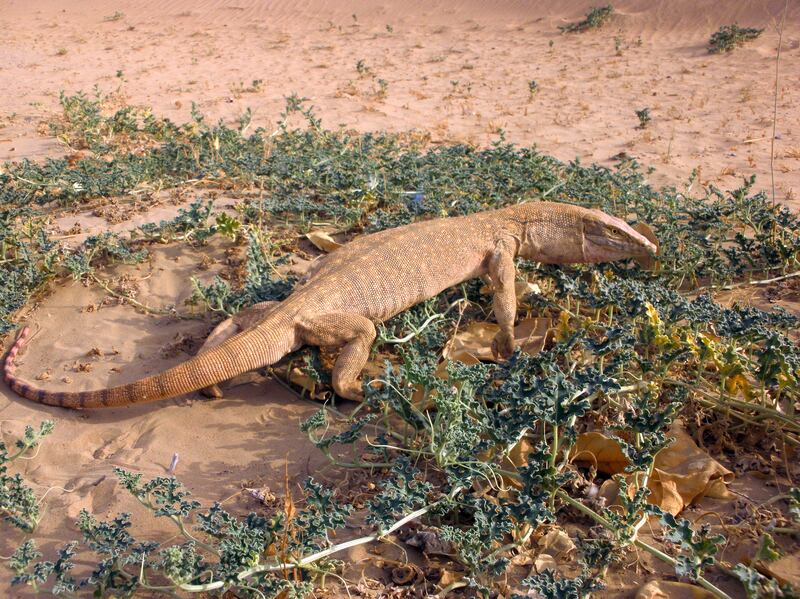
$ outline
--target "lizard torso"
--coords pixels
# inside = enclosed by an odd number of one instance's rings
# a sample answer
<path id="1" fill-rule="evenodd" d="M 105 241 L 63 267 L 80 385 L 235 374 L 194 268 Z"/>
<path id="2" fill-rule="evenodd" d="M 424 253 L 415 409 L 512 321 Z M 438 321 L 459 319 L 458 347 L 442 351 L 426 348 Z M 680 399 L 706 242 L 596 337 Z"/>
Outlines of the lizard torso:
<path id="1" fill-rule="evenodd" d="M 510 236 L 510 231 L 485 214 L 434 220 L 401 227 L 358 238 L 324 257 L 303 285 L 283 302 L 285 310 L 297 310 L 299 314 L 337 312 L 357 313 L 375 322 L 381 322 L 460 282 L 486 274 L 488 258 L 499 239 Z"/>

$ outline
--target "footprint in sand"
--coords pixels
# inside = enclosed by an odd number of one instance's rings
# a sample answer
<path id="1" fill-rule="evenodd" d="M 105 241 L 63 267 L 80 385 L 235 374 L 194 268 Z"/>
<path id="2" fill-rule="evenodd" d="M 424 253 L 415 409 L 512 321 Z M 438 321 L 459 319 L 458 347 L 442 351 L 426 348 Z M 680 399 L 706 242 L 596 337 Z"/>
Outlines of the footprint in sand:
<path id="1" fill-rule="evenodd" d="M 96 459 L 104 460 L 117 455 L 120 450 L 129 449 L 133 443 L 131 441 L 134 436 L 132 430 L 124 433 L 119 429 L 113 429 L 109 431 L 105 431 L 103 436 L 107 439 L 103 441 L 101 446 L 93 452 L 93 457 Z"/>
<path id="2" fill-rule="evenodd" d="M 106 515 L 118 502 L 119 487 L 115 477 L 110 475 L 102 475 L 96 479 L 88 481 L 84 478 L 79 478 L 70 482 L 70 488 L 74 488 L 74 492 L 64 496 L 63 505 L 58 506 L 70 520 L 75 520 L 83 508 L 92 513 L 98 515 Z"/>
<path id="3" fill-rule="evenodd" d="M 139 459 L 155 441 L 158 424 L 146 418 L 127 430 L 113 429 L 104 432 L 100 447 L 92 453 L 94 459 L 105 460 L 113 458 L 115 462 L 123 464 L 136 464 Z"/>

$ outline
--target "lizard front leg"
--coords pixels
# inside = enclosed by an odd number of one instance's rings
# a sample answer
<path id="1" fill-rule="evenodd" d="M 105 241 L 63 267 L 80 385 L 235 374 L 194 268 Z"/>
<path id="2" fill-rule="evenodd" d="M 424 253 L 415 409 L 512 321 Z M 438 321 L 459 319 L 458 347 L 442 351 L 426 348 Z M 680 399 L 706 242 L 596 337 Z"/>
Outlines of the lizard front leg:
<path id="1" fill-rule="evenodd" d="M 221 344 L 238 333 L 254 326 L 265 316 L 267 311 L 277 306 L 280 302 L 274 301 L 268 301 L 255 304 L 242 310 L 238 313 L 222 322 L 211 332 L 198 352 L 198 354 L 209 350 Z M 223 398 L 223 393 L 219 386 L 215 384 L 200 390 L 201 395 L 211 398 Z"/>
<path id="2" fill-rule="evenodd" d="M 297 324 L 304 343 L 320 346 L 338 346 L 345 344 L 334 365 L 332 373 L 332 385 L 337 394 L 347 399 L 361 401 L 363 397 L 359 376 L 367 362 L 371 348 L 376 336 L 374 323 L 361 315 L 342 313 L 333 313 L 303 319 Z"/>
<path id="3" fill-rule="evenodd" d="M 493 286 L 493 309 L 495 317 L 500 328 L 492 343 L 492 352 L 495 358 L 500 357 L 506 359 L 511 356 L 515 348 L 514 331 L 514 324 L 517 308 L 516 301 L 514 252 L 507 241 L 500 241 L 497 246 L 489 261 L 488 270 Z"/>

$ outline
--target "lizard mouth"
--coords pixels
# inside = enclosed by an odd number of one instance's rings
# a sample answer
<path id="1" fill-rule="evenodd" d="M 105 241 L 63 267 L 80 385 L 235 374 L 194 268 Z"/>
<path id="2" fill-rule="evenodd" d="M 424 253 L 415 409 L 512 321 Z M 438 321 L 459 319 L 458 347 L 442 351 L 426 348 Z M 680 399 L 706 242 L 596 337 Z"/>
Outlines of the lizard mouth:
<path id="1" fill-rule="evenodd" d="M 652 243 L 648 241 L 644 241 L 644 244 L 641 243 L 631 244 L 629 250 L 632 256 L 637 257 L 655 257 L 658 252 L 657 246 Z"/>
<path id="2" fill-rule="evenodd" d="M 627 257 L 639 258 L 640 257 L 654 257 L 657 253 L 657 246 L 646 239 L 614 239 L 604 236 L 587 235 L 585 239 L 589 242 L 585 248 L 586 254 L 594 259 L 603 259 L 603 261 L 611 261 Z"/>

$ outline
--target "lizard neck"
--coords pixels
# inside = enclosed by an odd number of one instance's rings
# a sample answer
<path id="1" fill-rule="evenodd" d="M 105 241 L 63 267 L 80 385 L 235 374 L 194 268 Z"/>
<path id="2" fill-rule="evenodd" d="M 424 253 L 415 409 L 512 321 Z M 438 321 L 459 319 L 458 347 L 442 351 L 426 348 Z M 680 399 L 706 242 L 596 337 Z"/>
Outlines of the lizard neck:
<path id="1" fill-rule="evenodd" d="M 514 256 L 520 255 L 525 240 L 526 230 L 526 223 L 512 215 L 497 215 L 501 217 L 498 223 L 493 226 L 494 233 L 492 241 L 493 247 L 499 243 L 503 243 L 513 251 Z"/>
<path id="2" fill-rule="evenodd" d="M 584 259 L 583 234 L 581 211 L 573 206 L 556 204 L 548 202 L 531 202 L 517 205 L 503 210 L 498 216 L 504 220 L 503 230 L 517 241 L 515 255 L 536 262 L 561 264 L 579 262 Z"/>

